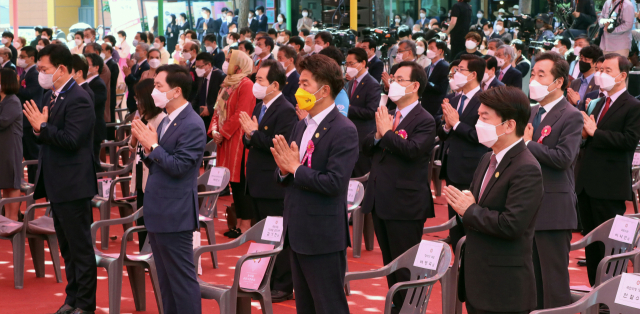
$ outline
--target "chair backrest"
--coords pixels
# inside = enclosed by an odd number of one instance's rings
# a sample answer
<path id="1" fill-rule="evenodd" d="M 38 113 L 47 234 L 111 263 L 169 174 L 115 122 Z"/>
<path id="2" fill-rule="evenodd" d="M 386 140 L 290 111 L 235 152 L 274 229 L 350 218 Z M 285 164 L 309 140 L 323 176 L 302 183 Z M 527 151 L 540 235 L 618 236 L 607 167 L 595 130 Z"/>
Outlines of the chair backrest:
<path id="1" fill-rule="evenodd" d="M 229 183 L 230 177 L 230 172 L 227 168 L 221 167 L 214 167 L 205 171 L 197 180 L 197 186 L 203 186 L 207 192 L 216 192 L 215 194 L 204 197 L 201 205 L 199 211 L 200 215 L 208 217 L 212 217 L 213 212 L 216 210 L 215 206 L 220 193 L 222 192 Z M 215 186 L 208 185 L 209 178 L 213 170 L 223 170 L 224 172 L 222 179 L 220 184 Z"/>
<path id="2" fill-rule="evenodd" d="M 349 201 L 349 197 L 348 195 L 347 202 L 348 206 L 347 211 L 351 211 L 358 207 L 361 203 L 363 199 L 364 195 L 364 186 L 362 182 L 359 182 L 351 178 L 350 182 L 350 186 L 355 185 L 356 187 L 355 193 L 353 197 L 354 197 L 352 201 Z"/>
<path id="3" fill-rule="evenodd" d="M 96 221 L 91 224 L 91 230 L 92 242 L 95 251 L 100 251 L 96 246 L 96 236 L 97 230 L 104 226 L 120 225 L 134 222 L 143 216 L 143 207 L 142 207 L 132 214 L 128 216 L 121 218 L 102 220 Z"/>
<path id="4" fill-rule="evenodd" d="M 4 216 L 4 209 L 5 205 L 11 204 L 13 203 L 17 203 L 22 204 L 20 203 L 25 202 L 33 200 L 33 193 L 26 195 L 17 197 L 7 198 L 1 198 L 0 196 L 0 214 Z"/>
<path id="5" fill-rule="evenodd" d="M 354 178 L 351 178 L 352 181 L 357 181 L 363 183 L 363 184 L 367 182 L 369 178 L 370 174 L 370 172 L 363 176 Z"/>
<path id="6" fill-rule="evenodd" d="M 440 149 L 440 145 L 438 143 L 437 146 L 436 144 L 432 150 L 432 153 L 430 162 L 433 164 L 433 163 L 439 155 L 438 153 Z"/>
<path id="7" fill-rule="evenodd" d="M 211 140 L 205 146 L 205 147 L 204 151 L 209 153 L 210 154 L 214 152 L 216 152 L 217 148 L 215 141 Z"/>

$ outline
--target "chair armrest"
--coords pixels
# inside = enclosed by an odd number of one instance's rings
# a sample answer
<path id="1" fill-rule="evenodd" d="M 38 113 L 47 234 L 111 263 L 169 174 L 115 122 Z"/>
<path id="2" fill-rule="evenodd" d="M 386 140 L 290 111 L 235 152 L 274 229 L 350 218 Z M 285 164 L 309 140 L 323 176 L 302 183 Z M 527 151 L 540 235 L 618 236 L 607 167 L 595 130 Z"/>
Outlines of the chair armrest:
<path id="1" fill-rule="evenodd" d="M 235 268 L 234 279 L 233 286 L 239 286 L 241 269 L 242 266 L 245 261 L 250 260 L 275 257 L 278 253 L 282 251 L 283 248 L 281 243 L 281 245 L 277 247 L 272 250 L 252 253 L 248 253 L 240 257 L 237 262 Z M 271 264 L 275 261 L 270 261 Z"/>
<path id="2" fill-rule="evenodd" d="M 591 244 L 592 241 L 590 237 L 584 236 L 586 237 L 584 237 L 576 242 L 571 243 L 570 247 L 570 251 L 573 251 L 585 248 L 587 245 Z"/>
<path id="3" fill-rule="evenodd" d="M 131 162 L 127 164 L 124 168 L 118 170 L 112 171 L 100 172 L 95 175 L 99 178 L 113 178 L 111 179 L 118 177 L 122 175 L 129 174 L 132 168 L 133 163 L 133 159 Z"/>
<path id="4" fill-rule="evenodd" d="M 30 206 L 25 210 L 23 223 L 26 225 L 27 224 L 32 220 L 34 220 L 34 217 L 35 209 L 41 208 L 45 208 L 50 206 L 50 202 L 45 202 L 47 203 L 42 203 L 34 204 Z"/>
<path id="5" fill-rule="evenodd" d="M 116 141 L 107 141 L 109 142 L 104 142 L 100 144 L 101 146 L 101 148 L 112 147 L 121 147 L 127 145 L 128 143 L 124 141 L 114 142 Z"/>
<path id="6" fill-rule="evenodd" d="M 17 197 L 7 198 L 0 198 L 0 208 L 7 204 L 22 202 L 32 200 L 33 198 L 33 194 L 35 193 L 33 193 L 26 195 Z"/>
<path id="7" fill-rule="evenodd" d="M 122 224 L 131 223 L 137 219 L 136 214 L 138 212 L 133 212 L 135 213 L 126 217 L 113 219 L 104 220 L 100 220 L 92 223 L 91 228 L 91 234 L 93 243 L 95 244 L 96 234 L 97 230 L 102 227 Z"/>
<path id="8" fill-rule="evenodd" d="M 350 272 L 346 273 L 345 278 L 345 284 L 350 281 L 351 281 L 376 278 L 386 276 L 392 273 L 398 269 L 390 267 L 395 264 L 393 262 L 383 267 L 376 270 L 365 271 L 359 272 Z"/>
<path id="9" fill-rule="evenodd" d="M 147 230 L 145 226 L 136 226 L 128 228 L 123 234 L 122 237 L 120 255 L 122 257 L 126 257 L 126 252 L 127 242 L 126 240 L 130 234 L 137 232 L 142 232 Z"/>
<path id="10" fill-rule="evenodd" d="M 440 225 L 428 227 L 423 228 L 423 234 L 439 232 L 449 230 L 457 225 L 457 222 L 456 217 L 452 217 L 449 221 Z"/>
<path id="11" fill-rule="evenodd" d="M 605 257 L 599 262 L 596 275 L 595 282 L 596 284 L 602 282 L 601 277 L 606 273 L 609 263 L 619 261 L 623 261 L 626 259 L 632 261 L 632 263 L 636 255 L 640 254 L 640 248 L 628 252 L 607 256 Z"/>
<path id="12" fill-rule="evenodd" d="M 198 198 L 202 198 L 210 196 L 215 196 L 221 192 L 219 191 L 206 191 L 202 192 L 198 192 Z"/>
<path id="13" fill-rule="evenodd" d="M 38 160 L 26 160 L 22 162 L 22 168 L 23 168 L 29 165 L 36 165 L 38 164 Z"/>
<path id="14" fill-rule="evenodd" d="M 441 274 L 433 277 L 407 282 L 399 282 L 393 285 L 389 290 L 386 296 L 385 305 L 385 313 L 391 313 L 392 300 L 395 293 L 401 290 L 405 290 L 413 288 L 423 287 L 434 284 L 445 274 Z"/>
<path id="15" fill-rule="evenodd" d="M 115 191 L 116 185 L 118 182 L 131 181 L 132 177 L 130 176 L 126 176 L 128 177 L 119 177 L 113 180 L 110 186 L 109 198 L 109 202 L 111 202 L 115 201 Z"/>

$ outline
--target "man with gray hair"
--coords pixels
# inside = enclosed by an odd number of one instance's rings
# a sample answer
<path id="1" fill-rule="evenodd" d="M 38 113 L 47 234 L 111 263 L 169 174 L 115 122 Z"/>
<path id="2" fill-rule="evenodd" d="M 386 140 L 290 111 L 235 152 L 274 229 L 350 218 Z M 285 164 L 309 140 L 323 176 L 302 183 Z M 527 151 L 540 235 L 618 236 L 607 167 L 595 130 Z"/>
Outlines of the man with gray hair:
<path id="1" fill-rule="evenodd" d="M 497 38 L 492 39 L 488 40 L 487 45 L 487 51 L 486 55 L 496 56 L 495 55 L 495 54 L 498 48 L 504 45 L 504 43 L 501 39 Z"/>
<path id="2" fill-rule="evenodd" d="M 13 55 L 10 49 L 6 47 L 0 47 L 0 68 L 7 68 L 16 71 L 16 67 L 11 61 Z"/>
<path id="3" fill-rule="evenodd" d="M 518 70 L 511 66 L 512 63 L 516 56 L 515 50 L 512 46 L 508 45 L 503 45 L 496 49 L 495 56 L 497 60 L 500 71 L 498 75 L 498 79 L 507 86 L 511 86 L 516 87 L 520 89 L 522 88 L 522 73 Z"/>
<path id="4" fill-rule="evenodd" d="M 149 45 L 145 43 L 138 43 L 135 49 L 135 53 L 132 60 L 127 60 L 127 66 L 124 66 L 122 70 L 125 77 L 125 82 L 128 88 L 127 107 L 130 114 L 137 110 L 137 104 L 136 104 L 134 87 L 138 82 L 143 72 L 149 70 L 150 67 L 147 61 L 147 54 L 149 49 Z"/>
<path id="5" fill-rule="evenodd" d="M 390 70 L 390 74 L 386 72 L 382 72 L 382 80 L 384 87 L 385 92 L 388 92 L 390 84 L 389 80 L 395 73 L 397 69 L 397 64 L 404 61 L 416 61 L 416 45 L 414 41 L 406 39 L 399 42 L 397 46 L 397 51 L 395 55 L 395 63 Z"/>

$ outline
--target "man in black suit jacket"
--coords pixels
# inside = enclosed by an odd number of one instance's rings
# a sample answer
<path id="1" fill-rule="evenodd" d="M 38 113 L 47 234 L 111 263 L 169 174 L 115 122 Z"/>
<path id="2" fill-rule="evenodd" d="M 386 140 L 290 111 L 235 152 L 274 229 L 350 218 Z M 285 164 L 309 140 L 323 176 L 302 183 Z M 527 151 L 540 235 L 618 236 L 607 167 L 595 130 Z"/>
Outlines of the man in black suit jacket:
<path id="1" fill-rule="evenodd" d="M 198 19 L 196 29 L 198 41 L 202 42 L 203 38 L 208 35 L 214 33 L 216 27 L 214 19 L 210 17 L 211 13 L 210 9 L 204 6 L 201 10 L 202 17 Z"/>
<path id="2" fill-rule="evenodd" d="M 268 36 L 266 36 L 257 39 L 255 56 L 256 60 L 254 64 L 253 71 L 250 77 L 251 80 L 255 82 L 255 77 L 257 72 L 261 66 L 262 62 L 266 60 L 275 59 L 271 53 L 275 45 L 275 44 L 272 38 Z"/>
<path id="3" fill-rule="evenodd" d="M 6 69 L 11 69 L 15 71 L 16 71 L 16 67 L 14 63 L 11 60 L 13 56 L 11 50 L 8 48 L 4 47 L 0 47 L 0 67 Z"/>
<path id="4" fill-rule="evenodd" d="M 358 142 L 357 131 L 352 122 L 338 111 L 334 101 L 344 84 L 340 69 L 334 60 L 324 55 L 317 54 L 305 58 L 299 63 L 301 88 L 316 97 L 301 95 L 298 99 L 300 108 L 310 112 L 305 119 L 296 123 L 288 143 L 283 136 L 277 135 L 271 150 L 278 167 L 274 173 L 275 180 L 285 186 L 284 217 L 285 246 L 290 246 L 292 275 L 296 297 L 296 313 L 336 314 L 349 312 L 347 301 L 343 289 L 346 266 L 345 251 L 350 242 L 347 217 L 347 195 L 350 175 L 358 157 Z"/>
<path id="5" fill-rule="evenodd" d="M 547 87 L 551 92 L 541 99 L 535 95 L 540 104 L 533 107 L 523 139 L 529 150 L 538 161 L 542 171 L 545 190 L 535 228 L 533 252 L 533 260 L 537 286 L 537 309 L 560 307 L 571 303 L 570 282 L 568 267 L 572 230 L 577 229 L 577 222 L 574 166 L 579 151 L 583 121 L 581 113 L 562 96 L 568 85 L 569 65 L 558 53 L 548 52 L 537 57 L 532 73 L 537 82 Z"/>
<path id="6" fill-rule="evenodd" d="M 20 87 L 17 94 L 22 104 L 29 101 L 33 100 L 40 111 L 43 106 L 42 98 L 44 92 L 38 81 L 39 74 L 36 63 L 38 56 L 38 51 L 34 47 L 28 46 L 22 48 L 19 58 L 18 63 L 24 70 L 20 78 Z M 36 160 L 39 154 L 40 148 L 32 128 L 26 116 L 23 116 L 23 136 L 22 140 L 23 148 L 23 156 L 25 160 Z M 33 165 L 28 167 L 28 182 L 35 183 L 37 166 Z"/>
<path id="7" fill-rule="evenodd" d="M 139 43 L 135 50 L 135 66 L 132 61 L 127 63 L 132 65 L 132 67 L 128 66 L 123 67 L 123 72 L 125 76 L 125 82 L 127 86 L 128 93 L 127 100 L 127 106 L 129 113 L 134 113 L 137 109 L 134 87 L 140 79 L 143 72 L 149 70 L 150 67 L 147 61 L 147 54 L 149 49 L 149 45 L 145 43 Z"/>
<path id="8" fill-rule="evenodd" d="M 626 91 L 626 81 L 631 65 L 628 59 L 617 54 L 607 54 L 603 63 L 604 72 L 601 77 L 601 88 L 608 92 L 596 105 L 590 116 L 583 112 L 584 124 L 583 139 L 584 154 L 576 179 L 576 192 L 578 196 L 578 207 L 583 228 L 583 233 L 586 234 L 604 222 L 618 215 L 623 215 L 626 209 L 625 201 L 631 199 L 631 169 L 634 152 L 640 139 L 640 102 Z M 600 243 L 590 244 L 585 249 L 589 282 L 594 285 L 597 266 L 604 255 L 604 246 Z"/>
<path id="9" fill-rule="evenodd" d="M 367 53 L 368 58 L 367 62 L 368 72 L 377 82 L 381 81 L 382 72 L 384 71 L 384 62 L 379 59 L 376 55 L 376 43 L 375 39 L 371 38 L 365 38 L 361 43 L 360 48 L 364 49 Z"/>
<path id="10" fill-rule="evenodd" d="M 468 190 L 473 180 L 473 174 L 481 158 L 487 151 L 487 147 L 478 142 L 478 136 L 475 126 L 479 118 L 478 109 L 480 105 L 479 96 L 481 90 L 479 84 L 486 67 L 486 62 L 481 58 L 474 55 L 466 54 L 461 57 L 455 77 L 461 76 L 460 82 L 465 85 L 456 85 L 460 88 L 461 94 L 453 97 L 450 103 L 446 98 L 442 104 L 443 121 L 442 127 L 438 128 L 438 136 L 443 141 L 442 148 L 443 155 L 441 177 L 445 179 L 447 184 L 455 187 L 460 190 Z M 454 248 L 460 239 L 466 234 L 460 219 L 450 205 L 448 209 L 449 218 L 456 216 L 458 225 L 449 230 L 450 242 Z"/>
<path id="11" fill-rule="evenodd" d="M 97 178 L 95 173 L 92 146 L 92 137 L 95 119 L 90 97 L 73 79 L 70 73 L 72 56 L 68 48 L 58 45 L 48 45 L 39 52 L 38 66 L 40 71 L 54 76 L 40 83 L 51 89 L 44 94 L 46 104 L 41 113 L 34 101 L 26 102 L 24 112 L 41 144 L 34 199 L 47 197 L 51 204 L 52 215 L 60 248 L 66 267 L 65 271 L 68 283 L 65 290 L 67 295 L 63 306 L 55 313 L 93 313 L 96 308 L 96 292 L 97 272 L 91 239 L 90 226 L 92 222 L 91 198 L 97 194 Z"/>
<path id="12" fill-rule="evenodd" d="M 256 221 L 260 221 L 269 216 L 283 216 L 284 208 L 284 189 L 280 185 L 273 181 L 273 173 L 277 166 L 270 149 L 273 145 L 273 140 L 276 135 L 282 135 L 287 141 L 294 126 L 298 120 L 294 106 L 284 97 L 282 91 L 286 81 L 285 69 L 276 60 L 267 60 L 257 73 L 254 94 L 261 101 L 255 107 L 252 118 L 244 112 L 240 112 L 240 123 L 245 134 L 243 141 L 244 145 L 249 151 L 246 164 L 247 188 L 254 205 Z M 290 248 L 288 247 L 277 255 L 271 278 L 271 293 L 273 302 L 282 302 L 293 298 L 293 283 L 291 275 L 290 256 Z"/>
<path id="13" fill-rule="evenodd" d="M 204 39 L 204 47 L 207 53 L 211 54 L 213 58 L 212 61 L 212 65 L 220 70 L 225 60 L 225 54 L 217 45 L 216 35 L 207 35 Z"/>
<path id="14" fill-rule="evenodd" d="M 96 171 L 102 171 L 100 165 L 100 154 L 101 144 L 106 138 L 106 123 L 104 117 L 106 102 L 108 93 L 105 82 L 99 76 L 103 69 L 104 61 L 96 54 L 87 54 L 86 56 L 88 65 L 87 78 L 87 85 L 90 87 L 94 94 L 94 109 L 96 117 L 94 132 L 94 156 L 96 163 Z"/>
<path id="15" fill-rule="evenodd" d="M 118 64 L 112 59 L 113 47 L 109 44 L 103 42 L 102 47 L 104 56 L 105 64 L 110 71 L 111 74 L 110 79 L 109 94 L 110 92 L 109 103 L 109 119 L 105 118 L 105 122 L 115 122 L 116 120 L 115 110 L 117 105 L 116 95 L 117 93 L 117 82 L 120 70 Z M 110 140 L 114 139 L 115 132 L 115 128 L 108 128 L 106 138 Z"/>
<path id="16" fill-rule="evenodd" d="M 379 107 L 375 118 L 376 128 L 363 141 L 363 153 L 372 158 L 371 172 L 362 205 L 363 213 L 372 213 L 375 233 L 381 250 L 384 265 L 388 264 L 406 251 L 421 242 L 422 232 L 426 219 L 434 217 L 434 206 L 428 179 L 428 167 L 430 159 L 430 153 L 435 143 L 435 122 L 432 116 L 419 105 L 419 96 L 427 81 L 423 68 L 415 62 L 407 61 L 400 63 L 394 77 L 397 82 L 392 88 L 398 88 L 402 94 L 395 101 L 398 109 L 388 112 L 386 107 Z M 405 268 L 387 276 L 389 289 L 398 282 L 411 280 L 409 271 Z M 406 292 L 395 294 L 393 302 L 398 310 L 402 307 Z M 390 115 L 394 117 L 392 122 Z"/>
<path id="17" fill-rule="evenodd" d="M 516 87 L 520 89 L 522 88 L 522 79 L 523 77 L 521 72 L 510 65 L 515 58 L 515 52 L 514 48 L 508 45 L 501 45 L 496 51 L 495 56 L 497 60 L 500 70 L 496 74 L 501 82 L 508 86 Z"/>
<path id="18" fill-rule="evenodd" d="M 203 120 L 206 129 L 209 127 L 214 111 L 215 104 L 217 100 L 220 87 L 226 76 L 221 70 L 212 65 L 213 58 L 210 54 L 203 52 L 196 57 L 195 68 L 197 79 L 196 79 L 198 88 L 192 105 L 195 112 L 199 113 Z"/>
<path id="19" fill-rule="evenodd" d="M 93 89 L 89 86 L 89 82 L 87 79 L 89 66 L 87 60 L 83 54 L 72 54 L 72 77 L 78 85 L 82 87 L 89 96 L 91 100 L 91 104 L 95 111 L 96 116 L 96 120 L 94 124 L 93 137 L 94 161 L 94 165 L 96 172 L 100 172 L 101 168 L 99 158 L 100 143 L 98 141 L 97 146 L 98 154 L 96 154 L 96 128 L 99 128 L 98 123 L 100 125 L 98 113 L 96 109 L 96 95 Z M 104 126 L 104 105 L 102 108 L 102 123 Z M 100 97 L 104 96 L 105 99 L 101 99 L 102 103 L 106 101 L 106 94 L 103 95 L 101 90 Z M 104 89 L 106 92 L 106 85 Z"/>
<path id="20" fill-rule="evenodd" d="M 268 29 L 268 19 L 265 14 L 264 7 L 259 5 L 256 9 L 258 24 L 257 32 L 266 32 Z"/>
<path id="21" fill-rule="evenodd" d="M 297 58 L 297 54 L 294 48 L 289 46 L 283 46 L 278 49 L 277 58 L 278 62 L 284 67 L 286 78 L 285 86 L 282 90 L 283 95 L 292 105 L 297 106 L 297 101 L 295 97 L 295 93 L 297 92 L 299 85 L 299 75 L 295 68 L 295 61 Z"/>
<path id="22" fill-rule="evenodd" d="M 436 55 L 431 60 L 431 64 L 424 69 L 427 75 L 428 81 L 425 87 L 424 92 L 421 96 L 422 101 L 421 104 L 429 113 L 435 116 L 440 109 L 443 100 L 447 92 L 449 85 L 448 72 L 449 74 L 449 63 L 444 60 L 444 52 L 447 46 L 445 42 L 435 39 L 430 39 L 428 45 L 428 55 Z"/>
<path id="23" fill-rule="evenodd" d="M 8 31 L 6 31 L 2 33 L 2 45 L 7 48 L 11 50 L 11 55 L 10 59 L 12 64 L 17 64 L 18 53 L 17 49 L 13 46 L 14 38 L 14 34 Z"/>
<path id="24" fill-rule="evenodd" d="M 250 10 L 249 13 L 249 27 L 250 29 L 254 34 L 258 32 L 259 23 L 257 19 L 253 10 Z"/>
<path id="25" fill-rule="evenodd" d="M 494 150 L 484 155 L 476 170 L 469 190 L 461 191 L 452 186 L 444 187 L 445 199 L 460 216 L 467 232 L 458 285 L 459 298 L 466 304 L 468 314 L 506 312 L 514 314 L 528 313 L 536 307 L 536 285 L 532 257 L 532 250 L 535 221 L 544 192 L 542 173 L 537 160 L 527 149 L 522 137 L 530 115 L 529 99 L 519 89 L 504 86 L 487 90 L 480 94 L 479 120 L 477 125 L 479 141 Z"/>
<path id="26" fill-rule="evenodd" d="M 499 78 L 495 75 L 498 70 L 497 61 L 495 57 L 490 55 L 486 55 L 482 58 L 486 61 L 486 66 L 484 74 L 481 85 L 481 91 L 488 90 L 486 89 L 502 86 L 506 85 L 497 79 Z"/>

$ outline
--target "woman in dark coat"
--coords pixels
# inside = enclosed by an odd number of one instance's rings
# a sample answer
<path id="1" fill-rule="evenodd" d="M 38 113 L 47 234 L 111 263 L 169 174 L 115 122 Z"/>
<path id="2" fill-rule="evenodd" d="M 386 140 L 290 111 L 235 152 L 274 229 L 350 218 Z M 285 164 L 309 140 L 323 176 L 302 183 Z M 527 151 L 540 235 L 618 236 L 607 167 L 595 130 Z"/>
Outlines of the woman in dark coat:
<path id="1" fill-rule="evenodd" d="M 23 153 L 22 142 L 23 129 L 22 125 L 23 117 L 22 108 L 19 98 L 15 95 L 19 89 L 19 85 L 16 73 L 10 69 L 0 69 L 0 146 L 3 150 L 0 154 L 0 188 L 3 198 L 20 197 L 20 190 L 21 180 L 24 176 L 22 166 L 21 167 Z M 5 216 L 10 219 L 14 220 L 18 220 L 19 207 L 18 203 L 5 205 Z"/>
<path id="2" fill-rule="evenodd" d="M 175 47 L 178 42 L 179 37 L 180 33 L 180 27 L 177 25 L 176 20 L 176 15 L 171 13 L 170 18 L 171 16 L 171 21 L 167 26 L 167 28 L 165 34 L 167 41 L 167 42 L 166 46 L 170 55 L 172 55 L 175 49 Z"/>

